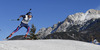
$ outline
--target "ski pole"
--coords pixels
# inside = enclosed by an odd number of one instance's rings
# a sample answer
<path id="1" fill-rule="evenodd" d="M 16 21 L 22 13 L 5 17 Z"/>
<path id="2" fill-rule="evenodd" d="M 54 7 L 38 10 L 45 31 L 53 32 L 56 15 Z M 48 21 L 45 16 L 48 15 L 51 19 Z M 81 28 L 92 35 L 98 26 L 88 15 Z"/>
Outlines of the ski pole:
<path id="1" fill-rule="evenodd" d="M 8 19 L 11 21 L 17 21 L 17 19 Z"/>
<path id="2" fill-rule="evenodd" d="M 32 9 L 29 10 L 29 11 L 30 12 Z"/>

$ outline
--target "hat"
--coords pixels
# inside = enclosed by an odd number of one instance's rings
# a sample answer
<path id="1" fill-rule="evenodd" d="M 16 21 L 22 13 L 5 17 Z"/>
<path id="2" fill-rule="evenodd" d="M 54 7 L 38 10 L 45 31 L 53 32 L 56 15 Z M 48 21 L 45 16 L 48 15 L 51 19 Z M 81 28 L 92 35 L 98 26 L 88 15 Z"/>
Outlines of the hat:
<path id="1" fill-rule="evenodd" d="M 25 15 L 33 15 L 31 14 L 33 13 L 29 12 Z"/>

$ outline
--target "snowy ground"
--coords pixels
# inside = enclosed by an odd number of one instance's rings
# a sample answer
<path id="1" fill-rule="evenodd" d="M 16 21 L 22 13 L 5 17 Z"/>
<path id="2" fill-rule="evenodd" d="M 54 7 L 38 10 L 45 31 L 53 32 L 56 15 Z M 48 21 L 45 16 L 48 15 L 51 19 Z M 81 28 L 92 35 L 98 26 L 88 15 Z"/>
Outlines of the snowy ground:
<path id="1" fill-rule="evenodd" d="M 8 41 L 0 41 L 0 50 L 100 50 L 100 46 L 98 45 L 88 43 L 84 42 L 77 41 L 71 40 L 12 40 Z"/>

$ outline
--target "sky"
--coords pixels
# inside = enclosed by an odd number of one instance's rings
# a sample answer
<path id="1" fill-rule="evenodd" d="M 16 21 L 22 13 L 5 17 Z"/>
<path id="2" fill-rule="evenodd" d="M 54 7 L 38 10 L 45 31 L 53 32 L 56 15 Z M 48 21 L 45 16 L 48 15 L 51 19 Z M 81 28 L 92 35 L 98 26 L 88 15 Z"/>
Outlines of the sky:
<path id="1" fill-rule="evenodd" d="M 74 14 L 79 12 L 83 12 L 84 14 L 87 10 L 91 9 L 95 9 L 100 10 L 100 0 L 0 0 L 0 40 L 1 40 L 5 38 L 13 32 L 17 27 L 20 23 L 22 19 L 21 17 L 20 21 L 10 21 L 13 19 L 18 19 L 20 15 L 24 15 L 28 12 L 30 8 L 33 10 L 31 10 L 33 17 L 32 19 L 29 23 L 30 28 L 32 24 L 34 24 L 36 28 L 36 32 L 40 31 L 38 30 L 42 28 L 52 27 L 52 26 L 60 21 L 62 21 L 66 19 L 68 15 Z M 27 30 L 25 29 L 27 28 L 22 27 L 24 28 L 22 28 L 11 37 L 18 35 L 25 35 Z"/>

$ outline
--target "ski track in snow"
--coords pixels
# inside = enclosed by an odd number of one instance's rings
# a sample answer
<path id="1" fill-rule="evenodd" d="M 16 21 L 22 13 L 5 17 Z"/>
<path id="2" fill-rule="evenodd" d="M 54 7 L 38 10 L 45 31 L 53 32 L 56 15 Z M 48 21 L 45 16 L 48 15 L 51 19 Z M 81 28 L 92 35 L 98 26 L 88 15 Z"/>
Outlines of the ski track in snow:
<path id="1" fill-rule="evenodd" d="M 98 45 L 93 44 L 84 42 L 77 41 L 71 40 L 11 40 L 7 41 L 0 41 L 0 50 L 100 50 L 100 46 Z"/>

